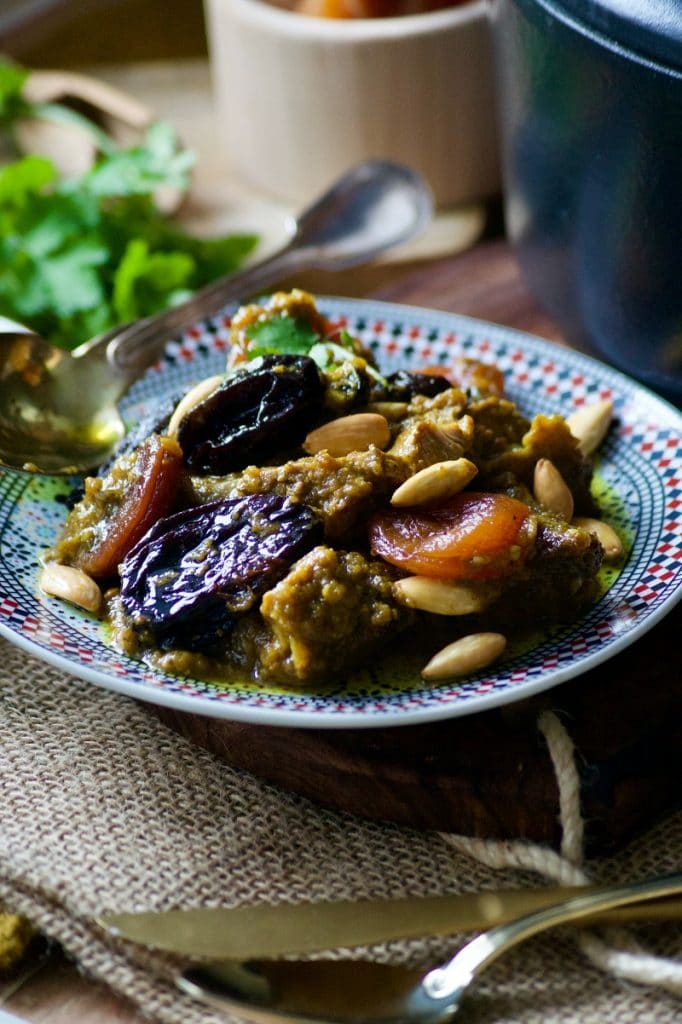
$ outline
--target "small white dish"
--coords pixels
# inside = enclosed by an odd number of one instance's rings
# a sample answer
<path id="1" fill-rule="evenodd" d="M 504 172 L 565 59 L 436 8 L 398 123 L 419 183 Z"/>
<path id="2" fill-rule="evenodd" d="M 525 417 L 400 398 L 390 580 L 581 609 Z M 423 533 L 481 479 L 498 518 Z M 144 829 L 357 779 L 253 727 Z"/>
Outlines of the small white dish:
<path id="1" fill-rule="evenodd" d="M 502 661 L 471 677 L 430 686 L 419 678 L 419 665 L 372 663 L 348 682 L 298 691 L 256 684 L 215 686 L 203 681 L 163 675 L 113 649 L 101 622 L 41 592 L 38 583 L 40 554 L 53 543 L 67 512 L 63 502 L 69 483 L 63 478 L 32 477 L 7 471 L 0 475 L 0 635 L 54 666 L 97 685 L 145 701 L 203 715 L 258 724 L 320 728 L 382 727 L 447 719 L 518 701 L 588 671 L 629 646 L 672 610 L 682 596 L 682 414 L 628 378 L 590 358 L 523 333 L 461 316 L 365 300 L 320 298 L 320 310 L 371 345 L 385 370 L 447 363 L 460 354 L 498 365 L 504 372 L 507 392 L 526 414 L 568 412 L 583 403 L 611 396 L 618 420 L 600 454 L 597 470 L 606 492 L 606 515 L 627 539 L 628 559 L 600 600 L 578 620 L 523 648 L 511 644 Z M 132 388 L 121 411 L 134 422 L 158 400 L 224 368 L 228 333 L 226 316 L 195 326 L 167 347 L 165 358 Z"/>
<path id="2" fill-rule="evenodd" d="M 427 13 L 399 17 L 344 20 L 305 16 L 268 0 L 206 0 L 208 35 L 218 113 L 219 139 L 234 170 L 253 186 L 290 201 L 303 204 L 354 163 L 373 158 L 390 159 L 407 164 L 426 178 L 440 207 L 480 199 L 495 193 L 500 186 L 495 120 L 491 45 L 485 0 Z"/>

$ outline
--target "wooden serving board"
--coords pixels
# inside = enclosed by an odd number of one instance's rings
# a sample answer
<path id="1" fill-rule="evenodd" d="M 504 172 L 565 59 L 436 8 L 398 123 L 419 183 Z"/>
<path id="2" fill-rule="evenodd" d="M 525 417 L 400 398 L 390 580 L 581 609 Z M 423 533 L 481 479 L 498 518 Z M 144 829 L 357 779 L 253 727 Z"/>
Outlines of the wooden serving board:
<path id="1" fill-rule="evenodd" d="M 546 744 L 536 722 L 543 708 L 557 712 L 575 743 L 582 785 L 582 804 L 588 850 L 593 853 L 616 849 L 679 803 L 682 742 L 682 684 L 674 652 L 680 632 L 673 614 L 636 645 L 599 668 L 543 694 L 509 706 L 434 724 L 365 730 L 306 730 L 248 725 L 155 708 L 164 722 L 235 766 L 330 808 L 418 827 L 492 838 L 524 838 L 558 845 L 560 839 L 558 789 Z"/>
<path id="2" fill-rule="evenodd" d="M 634 646 L 597 669 L 541 695 L 502 708 L 434 724 L 366 730 L 305 730 L 234 723 L 156 708 L 163 721 L 233 765 L 326 806 L 362 816 L 420 827 L 494 838 L 524 837 L 557 845 L 560 840 L 558 789 L 548 750 L 536 722 L 542 708 L 558 712 L 576 746 L 582 782 L 582 805 L 587 827 L 586 843 L 592 853 L 616 848 L 680 802 L 682 750 L 682 675 L 677 634 L 682 618 L 678 609 Z M 481 244 L 469 253 L 417 269 L 377 293 L 376 297 L 462 312 L 531 331 L 560 342 L 559 333 L 527 294 L 507 246 L 502 241 Z M 311 286 L 309 273 L 305 283 L 320 292 L 333 291 L 334 282 L 321 278 Z"/>

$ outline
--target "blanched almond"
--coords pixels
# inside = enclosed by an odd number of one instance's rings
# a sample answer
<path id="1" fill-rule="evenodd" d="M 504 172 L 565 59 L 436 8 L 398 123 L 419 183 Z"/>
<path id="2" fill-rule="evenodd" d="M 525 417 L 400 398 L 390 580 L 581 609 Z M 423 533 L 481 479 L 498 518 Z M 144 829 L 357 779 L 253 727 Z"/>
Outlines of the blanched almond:
<path id="1" fill-rule="evenodd" d="M 584 528 L 597 537 L 603 547 L 605 561 L 616 561 L 624 556 L 624 547 L 617 533 L 609 524 L 601 520 L 588 517 L 576 517 L 573 521 L 573 525 Z"/>
<path id="2" fill-rule="evenodd" d="M 383 416 L 390 421 L 396 421 L 401 419 L 407 414 L 408 406 L 406 402 L 377 401 L 369 404 L 366 410 Z"/>
<path id="3" fill-rule="evenodd" d="M 581 407 L 566 418 L 566 422 L 573 436 L 578 440 L 580 449 L 584 455 L 591 455 L 599 446 L 605 437 L 613 418 L 613 402 L 609 399 L 604 399 L 592 404 Z"/>
<path id="4" fill-rule="evenodd" d="M 437 462 L 417 472 L 396 489 L 391 498 L 391 504 L 395 506 L 414 506 L 443 500 L 463 490 L 478 472 L 476 465 L 466 458 L 460 458 L 455 460 Z"/>
<path id="5" fill-rule="evenodd" d="M 205 379 L 199 382 L 186 393 L 175 408 L 171 416 L 166 432 L 167 436 L 176 437 L 180 424 L 187 415 L 191 411 L 214 392 L 223 382 L 225 376 L 218 374 Z"/>
<path id="6" fill-rule="evenodd" d="M 461 583 L 423 576 L 410 576 L 397 581 L 394 585 L 394 593 L 399 602 L 409 607 L 435 614 L 454 616 L 470 614 L 480 612 L 486 607 L 490 600 L 485 591 L 465 583 Z"/>
<path id="7" fill-rule="evenodd" d="M 497 633 L 478 633 L 465 636 L 445 647 L 432 658 L 420 673 L 425 680 L 443 679 L 472 673 L 485 667 L 501 655 L 506 646 L 506 637 Z"/>
<path id="8" fill-rule="evenodd" d="M 93 579 L 80 569 L 56 563 L 48 563 L 43 570 L 39 582 L 41 588 L 46 594 L 60 598 L 80 607 L 89 612 L 96 613 L 101 609 L 102 595 L 99 587 Z"/>
<path id="9" fill-rule="evenodd" d="M 368 450 L 372 445 L 382 449 L 388 444 L 390 437 L 390 429 L 386 417 L 376 413 L 359 413 L 342 417 L 328 422 L 308 434 L 303 443 L 303 449 L 311 455 L 326 450 L 333 456 L 342 456 L 354 451 Z"/>
<path id="10" fill-rule="evenodd" d="M 558 469 L 549 459 L 542 458 L 537 461 L 534 470 L 533 490 L 536 500 L 547 509 L 561 516 L 570 522 L 573 516 L 574 508 L 574 501 L 572 493 Z"/>

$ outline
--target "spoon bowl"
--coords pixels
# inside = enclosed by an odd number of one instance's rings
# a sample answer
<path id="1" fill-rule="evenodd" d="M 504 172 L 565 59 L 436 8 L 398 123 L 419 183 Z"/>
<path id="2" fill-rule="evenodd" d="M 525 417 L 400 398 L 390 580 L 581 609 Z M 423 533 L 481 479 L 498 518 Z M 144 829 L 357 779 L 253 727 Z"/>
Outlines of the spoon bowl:
<path id="1" fill-rule="evenodd" d="M 452 1000 L 449 996 L 434 1000 L 422 987 L 423 971 L 365 960 L 283 961 L 223 962 L 187 972 L 179 982 L 180 988 L 190 995 L 212 1005 L 227 1009 L 259 1024 L 275 1024 L 283 1020 L 293 1020 L 315 1024 L 440 1024 L 453 1016 Z"/>
<path id="2" fill-rule="evenodd" d="M 389 249 L 414 237 L 427 224 L 432 212 L 431 194 L 423 180 L 408 168 L 386 161 L 369 161 L 350 170 L 295 221 L 289 242 L 273 255 L 234 274 L 219 279 L 195 293 L 189 300 L 144 320 L 112 330 L 70 352 L 54 347 L 21 325 L 0 318 L 0 465 L 14 470 L 51 475 L 76 474 L 90 471 L 107 459 L 125 431 L 116 404 L 135 380 L 160 357 L 167 342 L 192 323 L 216 314 L 231 302 L 242 301 L 294 272 L 313 268 L 336 270 L 371 261 Z"/>
<path id="3" fill-rule="evenodd" d="M 78 358 L 66 351 L 53 347 L 39 336 L 0 318 L 0 462 L 7 468 L 49 474 L 77 473 L 100 464 L 106 459 L 126 431 L 115 404 L 122 394 L 120 376 L 110 371 L 105 345 L 94 346 L 88 358 Z"/>

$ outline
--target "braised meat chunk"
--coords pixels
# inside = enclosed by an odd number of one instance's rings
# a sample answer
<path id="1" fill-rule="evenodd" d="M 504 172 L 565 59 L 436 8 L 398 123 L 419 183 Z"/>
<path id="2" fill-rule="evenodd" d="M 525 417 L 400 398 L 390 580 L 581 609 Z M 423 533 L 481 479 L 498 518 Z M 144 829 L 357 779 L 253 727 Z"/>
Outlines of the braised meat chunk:
<path id="1" fill-rule="evenodd" d="M 304 681 L 337 674 L 339 666 L 351 668 L 383 646 L 389 638 L 404 629 L 412 619 L 410 611 L 396 603 L 392 587 L 394 576 L 389 567 L 377 560 L 369 560 L 356 551 L 346 552 L 319 545 L 296 563 L 286 577 L 263 597 L 259 611 L 270 631 L 259 653 L 260 674 L 265 678 L 294 681 Z"/>
<path id="2" fill-rule="evenodd" d="M 189 500 L 196 503 L 212 500 L 217 497 L 235 497 L 272 492 L 307 505 L 313 510 L 324 525 L 325 536 L 330 543 L 345 543 L 356 536 L 363 529 L 367 518 L 378 505 L 387 501 L 393 491 L 405 477 L 405 471 L 399 462 L 375 447 L 348 456 L 334 457 L 324 450 L 315 455 L 290 461 L 281 466 L 249 467 L 241 473 L 223 477 L 192 477 Z"/>
<path id="3" fill-rule="evenodd" d="M 500 598 L 491 609 L 491 617 L 498 627 L 519 627 L 540 626 L 571 621 L 579 611 L 594 600 L 598 592 L 597 574 L 603 560 L 603 549 L 596 537 L 585 529 L 567 523 L 559 517 L 545 511 L 537 514 L 537 526 L 534 545 L 525 562 L 505 580 Z"/>

